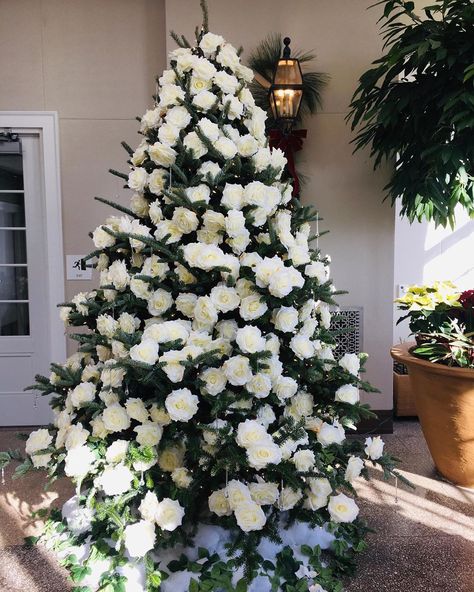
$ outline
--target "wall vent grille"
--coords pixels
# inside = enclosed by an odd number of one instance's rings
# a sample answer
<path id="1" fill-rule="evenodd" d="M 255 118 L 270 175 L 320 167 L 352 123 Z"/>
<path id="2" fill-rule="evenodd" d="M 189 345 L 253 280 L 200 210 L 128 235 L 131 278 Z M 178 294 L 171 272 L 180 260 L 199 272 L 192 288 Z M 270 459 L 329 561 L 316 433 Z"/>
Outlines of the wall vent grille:
<path id="1" fill-rule="evenodd" d="M 336 360 L 340 359 L 345 353 L 352 353 L 359 354 L 363 349 L 363 311 L 362 307 L 342 307 L 337 311 L 333 311 L 333 316 L 330 329 L 336 333 L 335 338 L 337 344 L 334 353 Z"/>

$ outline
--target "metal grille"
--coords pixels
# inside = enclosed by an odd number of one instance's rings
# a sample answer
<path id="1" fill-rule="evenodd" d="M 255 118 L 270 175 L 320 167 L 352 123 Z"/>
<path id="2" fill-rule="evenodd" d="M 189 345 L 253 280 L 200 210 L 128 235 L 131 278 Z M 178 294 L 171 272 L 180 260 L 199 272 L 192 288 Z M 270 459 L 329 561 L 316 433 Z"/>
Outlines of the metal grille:
<path id="1" fill-rule="evenodd" d="M 362 308 L 356 307 L 345 307 L 333 312 L 330 330 L 336 333 L 335 338 L 337 344 L 334 352 L 336 360 L 340 359 L 345 353 L 352 353 L 359 354 L 362 350 L 362 333 L 363 321 Z"/>

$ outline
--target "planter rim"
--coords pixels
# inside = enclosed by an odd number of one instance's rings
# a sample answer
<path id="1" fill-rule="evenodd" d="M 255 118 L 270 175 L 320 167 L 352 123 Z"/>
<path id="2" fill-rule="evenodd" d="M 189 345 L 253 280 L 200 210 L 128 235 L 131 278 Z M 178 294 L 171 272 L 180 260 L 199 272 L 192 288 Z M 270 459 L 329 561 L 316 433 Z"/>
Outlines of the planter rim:
<path id="1" fill-rule="evenodd" d="M 442 364 L 430 362 L 419 358 L 411 354 L 411 350 L 416 346 L 416 342 L 404 342 L 391 348 L 390 353 L 393 359 L 408 366 L 416 366 L 423 367 L 428 371 L 435 374 L 448 375 L 474 380 L 474 369 L 447 366 Z"/>

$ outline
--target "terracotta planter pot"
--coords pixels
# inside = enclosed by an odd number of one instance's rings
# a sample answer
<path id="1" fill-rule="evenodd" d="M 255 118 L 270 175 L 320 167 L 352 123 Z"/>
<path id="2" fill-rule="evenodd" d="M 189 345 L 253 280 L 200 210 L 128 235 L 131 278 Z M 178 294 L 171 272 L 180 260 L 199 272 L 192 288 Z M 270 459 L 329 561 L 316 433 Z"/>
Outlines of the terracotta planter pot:
<path id="1" fill-rule="evenodd" d="M 436 467 L 442 475 L 455 484 L 466 487 L 474 488 L 474 369 L 453 368 L 419 359 L 410 354 L 410 350 L 415 344 L 407 343 L 391 348 L 391 354 L 393 358 L 407 366 L 415 398 L 415 403 L 423 432 Z"/>

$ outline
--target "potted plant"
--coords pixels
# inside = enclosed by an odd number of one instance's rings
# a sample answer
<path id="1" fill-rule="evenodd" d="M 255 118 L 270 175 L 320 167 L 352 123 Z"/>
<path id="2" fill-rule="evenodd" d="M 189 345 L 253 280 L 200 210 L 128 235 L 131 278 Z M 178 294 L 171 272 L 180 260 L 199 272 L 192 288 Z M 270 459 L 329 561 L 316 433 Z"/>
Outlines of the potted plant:
<path id="1" fill-rule="evenodd" d="M 396 299 L 400 310 L 407 312 L 398 322 L 408 318 L 416 343 L 407 343 L 392 348 L 391 353 L 393 358 L 407 366 L 415 398 L 415 402 L 422 429 L 432 457 L 439 472 L 450 481 L 460 486 L 474 487 L 474 289 L 460 293 L 451 282 L 437 282 L 430 286 L 412 286 L 402 298 Z"/>

